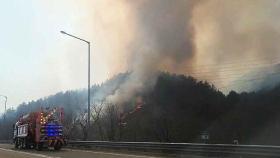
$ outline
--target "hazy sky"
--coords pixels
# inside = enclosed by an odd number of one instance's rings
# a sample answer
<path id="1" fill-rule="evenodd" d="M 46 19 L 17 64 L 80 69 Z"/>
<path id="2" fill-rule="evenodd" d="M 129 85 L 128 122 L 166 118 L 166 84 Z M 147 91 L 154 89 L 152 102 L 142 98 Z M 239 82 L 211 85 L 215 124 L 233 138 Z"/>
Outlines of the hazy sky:
<path id="1" fill-rule="evenodd" d="M 243 75 L 258 68 L 254 66 L 248 67 L 248 60 L 255 60 L 261 66 L 279 58 L 280 24 L 279 20 L 280 10 L 280 1 L 269 0 L 145 0 L 41 0 L 0 0 L 0 94 L 8 96 L 8 107 L 15 106 L 23 102 L 34 100 L 62 91 L 87 87 L 87 44 L 77 40 L 61 34 L 61 29 L 92 42 L 92 67 L 92 83 L 100 83 L 120 72 L 133 71 L 132 80 L 121 94 L 128 93 L 127 88 L 145 81 L 155 70 L 161 70 L 193 75 L 199 79 L 207 80 L 215 84 L 218 88 L 226 86 Z M 0 97 L 0 112 L 3 112 L 4 99 Z M 238 64 L 228 65 L 234 61 Z M 231 86 L 228 90 L 235 87 Z"/>
<path id="2" fill-rule="evenodd" d="M 87 44 L 60 34 L 60 29 L 76 35 L 92 42 L 92 75 L 91 83 L 99 83 L 107 79 L 116 72 L 124 70 L 125 60 L 121 66 L 120 64 L 113 66 L 115 60 L 122 60 L 120 53 L 120 59 L 115 55 L 114 57 L 110 56 L 109 50 L 114 49 L 119 49 L 112 43 L 106 43 L 106 38 L 114 38 L 109 35 L 105 35 L 102 26 L 110 16 L 108 10 L 106 16 L 102 15 L 104 3 L 102 0 L 97 0 L 93 3 L 83 0 L 79 0 L 78 4 L 76 0 L 15 0 L 0 0 L 0 30 L 1 34 L 0 43 L 0 94 L 8 96 L 8 107 L 15 106 L 24 101 L 28 102 L 63 90 L 82 88 L 87 87 Z M 0 97 L 0 112 L 3 111 L 4 99 Z M 95 9 L 95 4 L 100 7 Z M 110 28 L 105 29 L 110 33 Z"/>

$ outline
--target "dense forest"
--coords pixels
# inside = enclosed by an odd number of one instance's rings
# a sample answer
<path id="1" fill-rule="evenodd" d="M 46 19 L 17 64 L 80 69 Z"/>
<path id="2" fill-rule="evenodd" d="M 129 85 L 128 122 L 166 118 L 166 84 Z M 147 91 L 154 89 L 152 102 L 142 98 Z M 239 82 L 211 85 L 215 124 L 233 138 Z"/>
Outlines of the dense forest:
<path id="1" fill-rule="evenodd" d="M 210 136 L 206 143 L 228 143 L 232 144 L 234 140 L 238 140 L 240 144 L 265 144 L 280 145 L 280 136 L 277 135 L 280 131 L 280 85 L 270 89 L 261 90 L 254 92 L 249 92 L 237 93 L 232 91 L 227 95 L 225 95 L 210 84 L 203 81 L 199 81 L 192 77 L 188 76 L 165 73 L 160 73 L 153 88 L 141 92 L 122 105 L 113 104 L 105 100 L 106 96 L 113 94 L 121 83 L 127 79 L 128 73 L 120 74 L 100 85 L 96 85 L 92 87 L 91 119 L 89 133 L 86 127 L 86 120 L 87 92 L 85 89 L 62 92 L 38 100 L 20 104 L 16 109 L 9 109 L 6 114 L 1 116 L 0 123 L 0 139 L 12 139 L 12 124 L 22 115 L 35 110 L 45 107 L 61 106 L 65 108 L 64 133 L 70 139 L 81 140 L 85 139 L 96 140 L 123 141 L 145 141 L 168 142 L 202 142 L 201 137 L 201 133 L 206 133 Z"/>

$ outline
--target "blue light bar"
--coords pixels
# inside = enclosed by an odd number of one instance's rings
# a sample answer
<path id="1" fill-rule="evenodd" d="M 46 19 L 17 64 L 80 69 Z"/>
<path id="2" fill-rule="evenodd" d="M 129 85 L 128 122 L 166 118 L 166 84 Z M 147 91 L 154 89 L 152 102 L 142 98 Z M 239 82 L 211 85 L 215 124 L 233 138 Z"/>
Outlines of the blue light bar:
<path id="1" fill-rule="evenodd" d="M 59 136 L 61 134 L 52 132 L 51 133 L 47 133 L 47 136 Z"/>
<path id="2" fill-rule="evenodd" d="M 54 125 L 50 126 L 48 125 L 44 127 L 49 128 L 61 128 L 63 127 L 58 125 Z"/>

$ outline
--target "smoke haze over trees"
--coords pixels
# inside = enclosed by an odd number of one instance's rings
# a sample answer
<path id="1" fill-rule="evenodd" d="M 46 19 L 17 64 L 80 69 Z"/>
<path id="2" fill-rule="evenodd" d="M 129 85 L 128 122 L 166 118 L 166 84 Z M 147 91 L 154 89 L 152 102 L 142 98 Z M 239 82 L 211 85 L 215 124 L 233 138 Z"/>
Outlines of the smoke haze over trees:
<path id="1" fill-rule="evenodd" d="M 127 81 L 115 93 L 108 97 L 113 102 L 120 103 L 124 102 L 139 91 L 148 87 L 144 82 L 151 79 L 150 87 L 154 86 L 157 75 L 156 71 L 167 71 L 172 73 L 185 74 L 190 74 L 196 78 L 214 83 L 218 87 L 231 86 L 227 88 L 220 89 L 224 92 L 228 92 L 232 89 L 240 91 L 240 86 L 236 86 L 235 81 L 249 73 L 260 70 L 260 66 L 276 61 L 278 64 L 280 46 L 277 44 L 280 39 L 280 34 L 278 18 L 280 14 L 279 10 L 280 2 L 272 0 L 254 0 L 256 1 L 242 0 L 227 1 L 213 0 L 141 0 L 139 1 L 125 1 L 119 2 L 127 17 L 125 23 L 131 28 L 125 29 L 124 36 L 129 36 L 119 44 L 127 46 L 120 53 L 126 52 L 127 62 L 128 64 L 127 69 L 132 72 L 129 76 Z M 115 24 L 121 27 L 123 23 Z M 246 79 L 251 79 L 248 75 Z"/>
<path id="2" fill-rule="evenodd" d="M 112 79 L 100 85 L 96 85 L 91 88 L 92 93 L 91 114 L 91 131 L 87 134 L 86 125 L 86 114 L 87 94 L 86 90 L 77 90 L 61 92 L 51 96 L 19 105 L 16 110 L 9 110 L 6 114 L 6 120 L 2 119 L 0 123 L 6 130 L 21 115 L 38 109 L 42 106 L 62 106 L 65 110 L 65 133 L 72 139 L 78 139 L 140 141 L 189 142 L 199 141 L 199 134 L 204 131 L 210 132 L 211 142 L 222 143 L 231 143 L 233 138 L 237 138 L 243 143 L 276 143 L 272 131 L 279 131 L 277 124 L 278 84 L 278 76 L 256 83 L 255 81 L 239 84 L 239 80 L 254 79 L 279 72 L 278 68 L 259 69 L 275 59 L 279 63 L 279 21 L 279 2 L 272 0 L 257 0 L 253 1 L 237 0 L 232 1 L 208 0 L 149 0 L 129 1 L 101 0 L 92 2 L 83 2 L 82 6 L 87 6 L 91 14 L 86 19 L 91 27 L 90 30 L 84 28 L 87 36 L 94 38 L 97 56 L 100 61 L 111 63 L 105 71 L 114 74 L 124 70 L 131 72 L 118 75 Z M 257 92 L 237 93 L 233 91 L 226 95 L 222 93 L 238 87 L 242 89 L 246 85 L 253 85 L 248 88 Z M 181 74 L 189 74 L 195 78 L 158 72 L 160 71 Z M 78 69 L 79 64 L 69 64 L 66 70 Z M 12 133 L 8 130 L 0 134 L 2 140 Z M 77 57 L 81 54 L 73 53 L 67 56 L 67 60 L 72 60 L 71 56 Z M 224 89 L 220 88 L 232 82 L 238 83 Z M 54 76 L 66 73 L 65 71 L 57 71 Z M 206 80 L 215 85 L 200 81 L 201 79 Z M 246 62 L 251 59 L 255 62 Z M 101 53 L 106 55 L 100 57 Z"/>
<path id="3" fill-rule="evenodd" d="M 71 139 L 82 139 L 120 141 L 149 141 L 172 142 L 201 142 L 199 133 L 207 131 L 210 136 L 209 143 L 232 143 L 234 139 L 238 139 L 241 144 L 270 144 L 279 145 L 278 134 L 280 131 L 279 105 L 280 101 L 280 85 L 275 86 L 274 88 L 252 92 L 237 93 L 233 91 L 226 95 L 219 91 L 212 85 L 206 82 L 197 80 L 191 77 L 166 73 L 160 73 L 152 89 L 140 92 L 128 99 L 128 101 L 122 104 L 115 104 L 104 100 L 107 96 L 112 94 L 124 82 L 128 79 L 130 73 L 124 73 L 116 76 L 103 84 L 92 87 L 93 97 L 93 101 L 91 105 L 91 126 L 90 133 L 87 133 L 86 126 L 86 112 L 87 94 L 86 90 L 80 90 L 61 92 L 51 96 L 27 103 L 22 103 L 14 110 L 8 110 L 6 114 L 6 118 L 1 117 L 0 122 L 1 129 L 0 139 L 12 138 L 12 125 L 18 118 L 18 117 L 31 111 L 38 110 L 42 106 L 46 107 L 51 106 L 60 106 L 65 108 L 65 126 L 64 133 Z"/>

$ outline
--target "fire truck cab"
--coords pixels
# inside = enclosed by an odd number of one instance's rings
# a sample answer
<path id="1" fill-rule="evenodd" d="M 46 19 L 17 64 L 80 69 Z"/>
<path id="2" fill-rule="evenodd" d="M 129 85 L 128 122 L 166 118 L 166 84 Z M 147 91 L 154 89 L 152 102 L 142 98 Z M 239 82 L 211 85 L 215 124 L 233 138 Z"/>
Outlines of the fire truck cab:
<path id="1" fill-rule="evenodd" d="M 41 111 L 37 112 L 33 112 L 23 116 L 15 123 L 13 134 L 14 132 L 13 140 L 15 147 L 16 148 L 27 149 L 34 148 L 38 150 L 42 150 L 43 147 L 52 147 L 56 150 L 60 150 L 63 145 L 65 145 L 65 140 L 63 136 L 63 128 L 62 123 L 63 113 L 63 109 L 60 109 L 54 108 L 52 109 L 47 109 L 45 110 L 41 109 Z"/>

